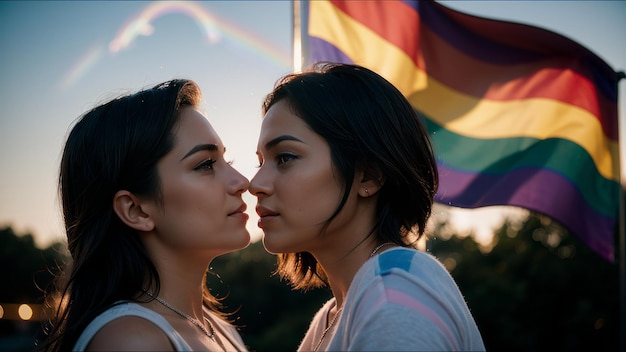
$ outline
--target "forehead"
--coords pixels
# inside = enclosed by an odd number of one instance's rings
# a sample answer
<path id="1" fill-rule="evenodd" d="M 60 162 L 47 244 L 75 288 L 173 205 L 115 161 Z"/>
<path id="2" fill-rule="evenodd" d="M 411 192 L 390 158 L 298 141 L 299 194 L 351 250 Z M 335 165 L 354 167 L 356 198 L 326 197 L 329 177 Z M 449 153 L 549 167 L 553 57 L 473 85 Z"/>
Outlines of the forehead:
<path id="1" fill-rule="evenodd" d="M 174 149 L 182 149 L 184 150 L 199 144 L 213 144 L 217 145 L 219 150 L 223 150 L 222 142 L 219 136 L 205 116 L 193 107 L 184 107 L 180 112 L 177 126 L 173 132 L 175 139 Z"/>
<path id="2" fill-rule="evenodd" d="M 280 135 L 289 135 L 297 137 L 300 139 L 311 139 L 313 135 L 320 139 L 321 139 L 308 125 L 308 124 L 293 112 L 286 100 L 280 100 L 273 105 L 266 113 L 262 123 L 259 141 L 259 148 L 264 147 L 266 143 Z"/>

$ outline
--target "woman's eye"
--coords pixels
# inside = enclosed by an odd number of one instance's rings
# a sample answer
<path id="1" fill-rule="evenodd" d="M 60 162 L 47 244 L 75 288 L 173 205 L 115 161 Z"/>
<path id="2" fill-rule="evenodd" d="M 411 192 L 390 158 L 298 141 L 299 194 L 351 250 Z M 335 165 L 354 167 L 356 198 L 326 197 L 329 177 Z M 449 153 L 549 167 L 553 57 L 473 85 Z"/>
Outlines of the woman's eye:
<path id="1" fill-rule="evenodd" d="M 211 159 L 207 159 L 194 168 L 194 170 L 202 171 L 203 170 L 209 170 L 213 169 L 213 165 L 215 162 L 215 160 Z"/>
<path id="2" fill-rule="evenodd" d="M 292 160 L 297 159 L 297 156 L 287 153 L 282 153 L 284 154 L 279 154 L 277 157 L 277 161 L 279 165 L 286 163 Z"/>

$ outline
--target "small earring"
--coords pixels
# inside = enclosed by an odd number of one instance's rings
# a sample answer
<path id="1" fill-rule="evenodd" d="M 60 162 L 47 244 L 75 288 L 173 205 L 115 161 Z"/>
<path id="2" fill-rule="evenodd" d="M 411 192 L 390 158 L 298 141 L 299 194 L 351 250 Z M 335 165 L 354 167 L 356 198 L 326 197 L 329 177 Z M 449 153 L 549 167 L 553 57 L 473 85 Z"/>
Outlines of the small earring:
<path id="1" fill-rule="evenodd" d="M 369 193 L 367 187 L 365 190 L 366 196 L 369 196 Z"/>

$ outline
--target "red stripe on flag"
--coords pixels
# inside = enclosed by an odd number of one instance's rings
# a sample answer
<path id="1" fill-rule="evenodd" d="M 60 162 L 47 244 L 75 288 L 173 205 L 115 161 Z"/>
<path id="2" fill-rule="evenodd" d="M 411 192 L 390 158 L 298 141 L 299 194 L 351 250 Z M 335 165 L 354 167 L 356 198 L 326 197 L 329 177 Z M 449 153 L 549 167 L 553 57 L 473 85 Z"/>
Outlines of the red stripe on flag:
<path id="1" fill-rule="evenodd" d="M 598 118 L 603 127 L 604 133 L 612 140 L 618 140 L 618 129 L 612 122 L 617 114 L 617 105 L 598 93 L 594 83 L 579 72 L 586 72 L 586 68 L 581 62 L 570 56 L 544 56 L 544 51 L 537 55 L 538 61 L 508 65 L 497 65 L 480 60 L 456 48 L 431 30 L 414 9 L 402 2 L 390 1 L 331 1 L 335 7 L 367 27 L 411 57 L 416 66 L 435 79 L 457 91 L 479 98 L 501 101 L 534 98 L 545 98 L 560 101 L 586 110 Z M 447 10 L 447 15 L 454 14 L 457 21 L 460 17 L 476 27 L 485 20 Z M 502 25 L 500 21 L 490 21 L 489 26 L 497 26 L 498 31 L 513 28 L 509 22 Z M 518 45 L 532 50 L 541 46 Z M 447 59 L 454 57 L 454 63 Z M 521 25 L 526 29 L 532 27 Z"/>

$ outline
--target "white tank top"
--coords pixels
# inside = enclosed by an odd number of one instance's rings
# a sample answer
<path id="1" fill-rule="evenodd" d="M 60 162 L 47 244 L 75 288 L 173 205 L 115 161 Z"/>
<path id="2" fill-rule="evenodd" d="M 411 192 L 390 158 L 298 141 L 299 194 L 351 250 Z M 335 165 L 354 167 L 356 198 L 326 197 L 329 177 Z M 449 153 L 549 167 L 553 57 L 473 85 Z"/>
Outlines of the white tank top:
<path id="1" fill-rule="evenodd" d="M 93 320 L 88 325 L 81 334 L 72 351 L 84 351 L 91 340 L 100 329 L 110 322 L 120 317 L 129 316 L 134 316 L 143 318 L 151 322 L 159 327 L 164 332 L 171 342 L 176 351 L 192 351 L 190 347 L 168 322 L 159 314 L 149 309 L 134 303 L 128 302 L 124 302 L 113 306 L 102 313 Z"/>

